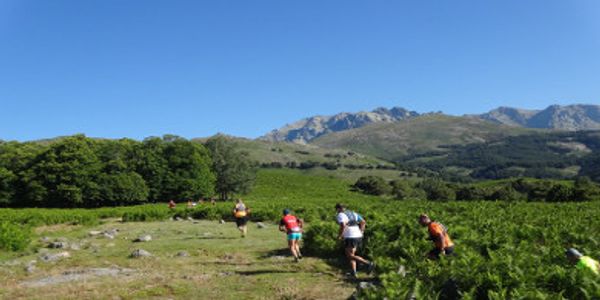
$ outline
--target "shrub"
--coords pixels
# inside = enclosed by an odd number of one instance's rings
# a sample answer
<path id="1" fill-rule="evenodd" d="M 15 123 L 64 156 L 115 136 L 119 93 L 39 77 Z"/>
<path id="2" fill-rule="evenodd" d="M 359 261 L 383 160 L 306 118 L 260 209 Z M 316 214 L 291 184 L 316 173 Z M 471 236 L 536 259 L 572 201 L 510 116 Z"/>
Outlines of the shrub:
<path id="1" fill-rule="evenodd" d="M 19 251 L 25 249 L 29 245 L 31 238 L 31 233 L 29 227 L 18 226 L 7 222 L 2 222 L 0 225 L 0 249 L 11 251 Z"/>
<path id="2" fill-rule="evenodd" d="M 377 176 L 364 176 L 359 178 L 353 187 L 362 192 L 366 194 L 373 195 L 381 195 L 389 193 L 391 189 L 390 185 L 382 178 Z"/>

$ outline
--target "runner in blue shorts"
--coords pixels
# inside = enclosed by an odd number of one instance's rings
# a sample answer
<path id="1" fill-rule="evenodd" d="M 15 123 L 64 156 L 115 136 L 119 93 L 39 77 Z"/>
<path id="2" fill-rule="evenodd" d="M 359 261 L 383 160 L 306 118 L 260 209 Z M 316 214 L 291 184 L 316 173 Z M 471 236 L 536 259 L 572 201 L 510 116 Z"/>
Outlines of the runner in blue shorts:
<path id="1" fill-rule="evenodd" d="M 279 225 L 279 230 L 287 233 L 288 246 L 296 262 L 303 258 L 300 251 L 299 242 L 302 237 L 303 228 L 303 223 L 300 219 L 295 216 L 291 215 L 289 209 L 284 209 L 282 218 Z"/>

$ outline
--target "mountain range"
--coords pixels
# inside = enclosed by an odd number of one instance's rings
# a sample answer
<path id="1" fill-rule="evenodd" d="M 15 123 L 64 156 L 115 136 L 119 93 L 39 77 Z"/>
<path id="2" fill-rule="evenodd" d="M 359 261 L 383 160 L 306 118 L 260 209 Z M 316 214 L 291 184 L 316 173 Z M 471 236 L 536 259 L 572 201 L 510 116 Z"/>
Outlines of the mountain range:
<path id="1" fill-rule="evenodd" d="M 443 115 L 439 113 L 428 113 L 422 114 L 399 107 L 388 108 L 378 108 L 370 112 L 346 113 L 341 113 L 331 116 L 315 116 L 306 118 L 272 131 L 259 139 L 269 141 L 283 141 L 304 144 L 313 142 L 323 136 L 338 132 L 343 132 L 364 127 L 373 124 L 389 124 L 434 115 Z M 487 123 L 498 124 L 508 127 L 525 128 L 548 129 L 567 131 L 590 130 L 600 130 L 600 105 L 575 104 L 566 106 L 552 105 L 542 110 L 530 110 L 507 107 L 501 107 L 479 115 L 465 115 L 459 118 L 483 120 Z"/>

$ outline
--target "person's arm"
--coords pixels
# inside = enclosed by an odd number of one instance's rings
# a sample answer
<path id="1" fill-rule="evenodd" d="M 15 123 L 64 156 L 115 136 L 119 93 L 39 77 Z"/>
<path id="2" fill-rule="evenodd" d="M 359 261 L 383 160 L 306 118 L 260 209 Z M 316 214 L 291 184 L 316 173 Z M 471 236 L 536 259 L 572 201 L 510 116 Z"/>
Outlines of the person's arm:
<path id="1" fill-rule="evenodd" d="M 300 226 L 301 232 L 305 232 L 303 230 L 303 223 L 302 219 L 297 218 L 297 221 L 299 228 Z"/>
<path id="2" fill-rule="evenodd" d="M 342 222 L 338 225 L 340 225 L 340 227 L 338 235 L 338 239 L 342 239 L 343 238 L 343 234 L 345 230 L 346 226 L 346 224 Z"/>
<path id="3" fill-rule="evenodd" d="M 436 233 L 434 236 L 434 241 L 437 248 L 441 250 L 445 249 L 447 245 L 444 243 L 447 241 L 445 241 L 443 233 Z"/>
<path id="4" fill-rule="evenodd" d="M 283 232 L 287 231 L 285 229 L 285 226 L 283 220 L 281 220 L 279 224 L 279 231 Z"/>
<path id="5" fill-rule="evenodd" d="M 359 224 L 359 227 L 361 231 L 362 232 L 364 233 L 366 225 L 366 221 L 363 219 L 362 219 Z"/>

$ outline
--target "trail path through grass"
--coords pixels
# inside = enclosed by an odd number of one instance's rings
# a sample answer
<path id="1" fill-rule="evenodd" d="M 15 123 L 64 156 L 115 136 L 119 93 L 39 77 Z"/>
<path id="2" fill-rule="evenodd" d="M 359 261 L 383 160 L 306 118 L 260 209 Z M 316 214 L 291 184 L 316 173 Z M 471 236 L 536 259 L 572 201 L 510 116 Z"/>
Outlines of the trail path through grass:
<path id="1" fill-rule="evenodd" d="M 32 247 L 39 247 L 38 253 L 31 252 L 20 257 L 5 257 L 0 260 L 0 298 L 7 299 L 216 299 L 348 299 L 354 290 L 354 284 L 344 280 L 342 271 L 317 258 L 306 257 L 299 263 L 294 262 L 287 252 L 285 235 L 277 230 L 276 224 L 269 224 L 263 229 L 258 229 L 255 223 L 249 223 L 249 237 L 241 238 L 233 223 L 220 224 L 212 221 L 187 221 L 120 223 L 112 221 L 96 227 L 56 226 L 38 229 L 36 233 L 53 241 L 58 238 L 64 238 L 68 244 L 76 244 L 81 250 L 65 249 L 47 249 L 48 253 L 69 252 L 72 257 L 56 262 L 44 262 L 39 259 L 47 242 L 36 241 Z M 119 232 L 113 240 L 102 236 L 89 236 L 89 231 L 103 231 L 117 228 Z M 144 249 L 154 256 L 145 258 L 128 258 L 135 249 Z M 134 239 L 145 234 L 151 235 L 152 242 L 133 243 Z M 34 271 L 26 272 L 26 266 L 31 260 L 37 260 Z"/>

